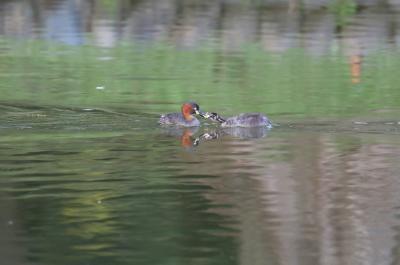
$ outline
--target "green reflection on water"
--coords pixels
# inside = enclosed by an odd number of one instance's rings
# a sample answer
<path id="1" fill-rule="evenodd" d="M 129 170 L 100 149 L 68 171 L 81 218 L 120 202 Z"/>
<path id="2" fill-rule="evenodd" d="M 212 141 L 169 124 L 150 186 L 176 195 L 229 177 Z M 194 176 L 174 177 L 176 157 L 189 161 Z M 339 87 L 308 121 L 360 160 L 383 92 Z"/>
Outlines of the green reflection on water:
<path id="1" fill-rule="evenodd" d="M 239 112 L 261 111 L 275 117 L 286 114 L 290 117 L 338 117 L 358 115 L 367 115 L 371 110 L 397 108 L 400 102 L 400 92 L 397 88 L 400 78 L 396 73 L 400 66 L 399 54 L 395 53 L 378 53 L 359 58 L 360 70 L 352 71 L 351 59 L 341 55 L 339 51 L 327 56 L 316 57 L 295 49 L 276 55 L 264 51 L 259 46 L 247 46 L 234 53 L 223 52 L 206 45 L 205 48 L 192 50 L 178 50 L 167 45 L 160 44 L 147 47 L 122 44 L 114 48 L 106 49 L 91 47 L 68 47 L 60 45 L 38 42 L 6 44 L 10 50 L 1 56 L 0 64 L 2 101 L 13 102 L 27 102 L 42 105 L 62 106 L 119 108 L 129 112 L 154 113 L 177 110 L 180 103 L 188 99 L 196 100 L 204 109 L 216 111 L 229 115 Z M 353 74 L 357 74 L 358 81 L 354 82 Z"/>
<path id="2" fill-rule="evenodd" d="M 349 21 L 352 16 L 356 13 L 357 9 L 357 5 L 354 0 L 335 0 L 337 1 L 332 1 L 330 8 L 332 12 L 335 16 L 335 19 L 337 30 L 341 30 Z"/>
<path id="3" fill-rule="evenodd" d="M 11 136 L 0 142 L 0 148 L 5 151 L 0 153 L 0 164 L 2 169 L 0 193 L 5 200 L 14 204 L 10 214 L 2 208 L 4 218 L 8 218 L 16 224 L 8 229 L 17 231 L 15 237 L 25 241 L 18 246 L 26 251 L 25 258 L 31 262 L 43 264 L 129 264 L 133 263 L 149 264 L 236 264 L 237 243 L 233 236 L 235 220 L 214 211 L 226 207 L 208 199 L 206 194 L 212 190 L 212 186 L 196 181 L 205 178 L 217 178 L 212 175 L 202 175 L 181 172 L 186 167 L 175 161 L 166 162 L 167 158 L 181 153 L 179 148 L 160 142 L 157 147 L 152 146 L 159 135 L 148 131 L 133 133 L 108 134 L 95 132 L 75 134 L 59 133 L 38 135 L 27 132 L 19 132 L 17 136 Z M 9 237 L 10 241 L 18 241 L 13 237 Z"/>

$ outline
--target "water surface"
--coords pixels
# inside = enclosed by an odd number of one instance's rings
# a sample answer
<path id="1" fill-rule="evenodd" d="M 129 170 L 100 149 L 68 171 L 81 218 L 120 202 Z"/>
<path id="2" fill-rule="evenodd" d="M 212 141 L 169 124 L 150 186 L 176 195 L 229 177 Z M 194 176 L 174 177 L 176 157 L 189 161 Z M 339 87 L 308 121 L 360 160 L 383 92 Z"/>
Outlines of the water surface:
<path id="1" fill-rule="evenodd" d="M 65 264 L 394 264 L 399 264 L 400 168 L 400 90 L 398 32 L 398 2 L 358 1 L 230 1 L 64 1 L 5 1 L 0 5 L 0 255 L 8 265 Z M 214 111 L 226 116 L 257 111 L 268 114 L 276 126 L 270 130 L 222 129 L 208 121 L 202 121 L 202 127 L 187 129 L 161 127 L 156 123 L 160 114 L 179 110 L 180 103 L 194 99 L 204 111 Z"/>

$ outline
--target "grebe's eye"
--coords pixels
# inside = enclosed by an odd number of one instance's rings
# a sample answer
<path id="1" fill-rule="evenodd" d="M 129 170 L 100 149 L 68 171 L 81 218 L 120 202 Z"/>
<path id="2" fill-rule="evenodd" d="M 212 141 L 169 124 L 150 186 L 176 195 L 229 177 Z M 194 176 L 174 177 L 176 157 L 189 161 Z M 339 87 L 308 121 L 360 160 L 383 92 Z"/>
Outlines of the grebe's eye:
<path id="1" fill-rule="evenodd" d="M 200 114 L 199 107 L 196 103 L 193 103 L 192 106 L 193 112 L 191 113 L 196 114 Z"/>

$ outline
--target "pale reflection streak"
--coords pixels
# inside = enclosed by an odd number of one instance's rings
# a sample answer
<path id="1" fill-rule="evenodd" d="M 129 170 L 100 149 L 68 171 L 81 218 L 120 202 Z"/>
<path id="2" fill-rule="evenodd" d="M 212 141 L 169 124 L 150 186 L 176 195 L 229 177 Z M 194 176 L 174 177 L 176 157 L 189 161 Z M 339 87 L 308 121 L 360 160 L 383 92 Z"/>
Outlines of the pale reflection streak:
<path id="1" fill-rule="evenodd" d="M 265 264 L 266 259 L 272 264 L 324 264 L 328 265 L 341 264 L 389 264 L 396 259 L 391 251 L 398 248 L 399 243 L 394 230 L 399 221 L 396 212 L 400 204 L 399 196 L 400 182 L 397 178 L 400 172 L 399 166 L 395 164 L 400 148 L 381 141 L 380 137 L 353 135 L 316 134 L 305 134 L 300 133 L 282 138 L 272 136 L 256 140 L 223 139 L 204 143 L 198 148 L 200 155 L 208 164 L 207 168 L 200 166 L 193 169 L 201 174 L 211 174 L 221 176 L 215 179 L 198 180 L 215 188 L 206 194 L 209 200 L 234 205 L 234 209 L 224 209 L 225 214 L 232 216 L 239 223 L 240 255 L 241 264 Z M 218 159 L 223 159 L 224 163 L 218 163 Z"/>
<path id="2" fill-rule="evenodd" d="M 331 148 L 332 152 L 327 151 L 325 155 L 333 157 L 333 163 L 326 161 L 323 169 L 326 192 L 333 196 L 324 198 L 326 205 L 323 210 L 327 213 L 332 231 L 332 237 L 334 253 L 341 253 L 346 258 L 347 264 L 390 264 L 392 247 L 398 245 L 393 234 L 393 228 L 396 222 L 394 209 L 398 208 L 398 195 L 399 182 L 397 178 L 399 172 L 394 159 L 400 148 L 376 141 L 366 144 L 362 142 L 357 143 L 360 139 L 353 138 L 353 144 L 347 146 L 348 149 L 339 156 L 333 153 L 338 151 Z M 341 260 L 335 260 L 326 264 L 343 264 Z M 396 170 L 388 170 L 388 168 L 396 168 Z"/>

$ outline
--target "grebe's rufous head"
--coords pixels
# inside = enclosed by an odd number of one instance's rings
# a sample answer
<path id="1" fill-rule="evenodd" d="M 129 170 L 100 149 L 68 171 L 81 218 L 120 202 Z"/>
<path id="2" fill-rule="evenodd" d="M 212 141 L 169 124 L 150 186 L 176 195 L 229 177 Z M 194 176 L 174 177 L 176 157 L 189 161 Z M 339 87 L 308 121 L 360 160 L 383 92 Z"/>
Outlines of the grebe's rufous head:
<path id="1" fill-rule="evenodd" d="M 186 120 L 192 120 L 193 118 L 193 116 L 191 115 L 196 114 L 201 115 L 200 111 L 199 110 L 199 106 L 197 103 L 193 102 L 187 102 L 183 104 L 181 109 L 182 113 L 182 114 Z"/>

